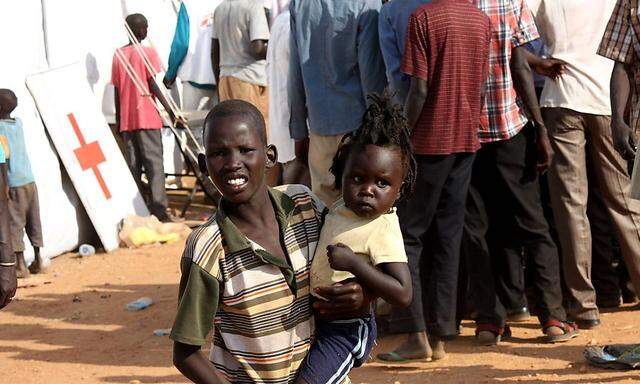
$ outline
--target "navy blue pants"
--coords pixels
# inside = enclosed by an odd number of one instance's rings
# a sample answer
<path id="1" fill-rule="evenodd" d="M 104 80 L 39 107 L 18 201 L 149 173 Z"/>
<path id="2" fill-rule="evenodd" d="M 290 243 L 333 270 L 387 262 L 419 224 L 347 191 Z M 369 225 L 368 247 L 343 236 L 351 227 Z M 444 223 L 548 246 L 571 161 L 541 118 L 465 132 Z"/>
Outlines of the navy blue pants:
<path id="1" fill-rule="evenodd" d="M 373 316 L 328 322 L 318 321 L 316 327 L 315 340 L 299 372 L 300 377 L 310 384 L 326 384 L 341 383 L 349 373 L 352 368 L 361 366 L 367 359 L 375 341 L 377 333 L 375 320 Z"/>

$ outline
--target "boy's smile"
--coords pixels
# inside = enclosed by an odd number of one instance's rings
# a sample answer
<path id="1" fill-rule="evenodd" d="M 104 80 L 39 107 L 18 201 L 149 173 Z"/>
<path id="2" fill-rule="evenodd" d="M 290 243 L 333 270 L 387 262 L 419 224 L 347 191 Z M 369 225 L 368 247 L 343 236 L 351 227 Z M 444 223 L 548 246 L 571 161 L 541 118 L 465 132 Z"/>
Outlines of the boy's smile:
<path id="1" fill-rule="evenodd" d="M 270 151 L 263 142 L 256 128 L 250 126 L 251 120 L 240 114 L 216 118 L 212 123 L 216 125 L 208 130 L 205 138 L 206 150 L 206 164 L 208 172 L 214 184 L 227 201 L 235 203 L 244 203 L 250 200 L 259 188 L 264 186 L 265 167 L 270 163 L 267 152 Z"/>
<path id="2" fill-rule="evenodd" d="M 399 192 L 404 178 L 401 153 L 397 148 L 389 147 L 382 147 L 372 144 L 353 148 L 346 163 L 342 181 L 343 197 L 346 206 L 362 218 L 374 218 L 385 213 L 392 207 L 399 196 Z"/>

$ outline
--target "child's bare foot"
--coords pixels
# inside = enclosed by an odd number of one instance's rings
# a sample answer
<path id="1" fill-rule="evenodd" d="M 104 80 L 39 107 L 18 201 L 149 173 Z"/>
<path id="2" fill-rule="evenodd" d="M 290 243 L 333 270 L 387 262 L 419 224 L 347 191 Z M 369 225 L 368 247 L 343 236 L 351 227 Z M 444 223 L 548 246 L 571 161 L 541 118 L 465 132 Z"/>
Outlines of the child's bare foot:
<path id="1" fill-rule="evenodd" d="M 398 363 L 422 360 L 427 360 L 431 359 L 433 354 L 427 338 L 426 333 L 422 332 L 414 333 L 407 334 L 407 339 L 397 348 L 391 352 L 376 355 L 378 359 L 385 362 L 393 362 Z"/>
<path id="2" fill-rule="evenodd" d="M 34 274 L 45 273 L 47 268 L 47 264 L 43 258 L 43 257 L 39 255 L 35 257 L 35 258 L 31 265 L 30 265 L 28 269 L 29 269 L 30 273 Z"/>
<path id="3" fill-rule="evenodd" d="M 29 271 L 26 265 L 24 258 L 24 255 L 21 251 L 20 253 L 16 253 L 16 275 L 18 279 L 28 278 L 30 275 Z"/>
<path id="4" fill-rule="evenodd" d="M 445 345 L 445 341 L 441 338 L 437 336 L 430 335 L 428 339 L 430 345 L 432 349 L 432 358 L 434 361 L 439 360 L 446 358 Z"/>

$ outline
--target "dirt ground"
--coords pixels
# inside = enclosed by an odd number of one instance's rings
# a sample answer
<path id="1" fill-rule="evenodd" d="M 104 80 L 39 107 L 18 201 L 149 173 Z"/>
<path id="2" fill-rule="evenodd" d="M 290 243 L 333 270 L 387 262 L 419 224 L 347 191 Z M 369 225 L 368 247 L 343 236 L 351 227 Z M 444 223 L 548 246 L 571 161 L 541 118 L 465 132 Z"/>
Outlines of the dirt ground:
<path id="1" fill-rule="evenodd" d="M 120 250 L 110 254 L 99 254 L 84 258 L 69 254 L 54 259 L 51 270 L 47 274 L 20 281 L 21 286 L 13 303 L 0 312 L 0 383 L 181 383 L 187 382 L 171 364 L 171 341 L 165 336 L 154 336 L 153 331 L 170 327 L 175 308 L 182 242 L 136 250 Z M 541 333 L 534 321 L 514 326 L 514 339 L 498 347 L 476 347 L 473 343 L 473 329 L 465 322 L 462 337 L 448 345 L 449 358 L 441 362 L 390 366 L 372 362 L 351 372 L 353 383 L 471 383 L 512 382 L 597 383 L 640 382 L 640 372 L 610 372 L 587 367 L 583 361 L 582 352 L 587 343 L 640 343 L 639 313 L 628 307 L 618 311 L 602 315 L 603 325 L 597 330 L 583 332 L 580 338 L 565 344 L 552 346 L 543 344 L 539 338 Z M 155 304 L 145 310 L 137 312 L 125 311 L 125 304 L 143 296 L 153 297 Z M 389 351 L 399 340 L 394 336 L 380 339 L 377 351 Z"/>

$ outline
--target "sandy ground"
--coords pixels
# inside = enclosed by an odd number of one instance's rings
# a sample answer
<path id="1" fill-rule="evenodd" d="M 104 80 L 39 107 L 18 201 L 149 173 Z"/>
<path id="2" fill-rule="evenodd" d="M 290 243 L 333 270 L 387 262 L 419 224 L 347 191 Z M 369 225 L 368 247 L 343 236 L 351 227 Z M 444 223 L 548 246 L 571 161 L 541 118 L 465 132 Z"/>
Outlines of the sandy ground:
<path id="1" fill-rule="evenodd" d="M 0 383 L 129 383 L 137 379 L 142 383 L 180 383 L 185 381 L 171 365 L 171 341 L 166 337 L 153 336 L 153 330 L 171 327 L 176 299 L 181 243 L 135 250 L 122 250 L 109 254 L 99 254 L 85 258 L 70 254 L 55 259 L 48 274 L 21 281 L 16 300 L 0 314 Z M 640 342 L 639 313 L 623 307 L 619 312 L 603 314 L 603 327 L 594 331 L 584 331 L 580 338 L 566 344 L 551 346 L 541 343 L 539 330 L 533 321 L 515 326 L 513 340 L 493 349 L 473 346 L 472 328 L 466 322 L 463 335 L 448 347 L 449 357 L 441 362 L 393 366 L 371 363 L 353 371 L 351 377 L 355 383 L 431 383 L 548 382 L 582 383 L 640 382 L 640 372 L 605 372 L 585 366 L 581 354 L 587 343 Z M 152 297 L 156 303 L 144 311 L 130 312 L 124 309 L 126 303 L 144 296 Z M 378 351 L 388 351 L 399 341 L 396 336 L 379 340 Z"/>

